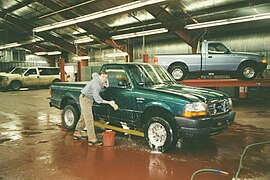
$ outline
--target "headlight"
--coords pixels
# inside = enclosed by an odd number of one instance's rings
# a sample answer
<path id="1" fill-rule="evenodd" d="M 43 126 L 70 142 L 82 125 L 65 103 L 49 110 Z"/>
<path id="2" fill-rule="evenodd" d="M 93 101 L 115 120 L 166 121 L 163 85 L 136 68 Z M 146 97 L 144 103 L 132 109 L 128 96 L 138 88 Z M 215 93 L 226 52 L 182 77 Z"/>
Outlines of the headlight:
<path id="1" fill-rule="evenodd" d="M 8 81 L 8 77 L 2 77 L 2 79 L 1 77 L 2 81 Z"/>
<path id="2" fill-rule="evenodd" d="M 185 107 L 183 115 L 185 117 L 189 117 L 202 116 L 207 114 L 207 107 L 206 103 L 200 102 L 195 102 L 197 103 L 186 104 Z"/>

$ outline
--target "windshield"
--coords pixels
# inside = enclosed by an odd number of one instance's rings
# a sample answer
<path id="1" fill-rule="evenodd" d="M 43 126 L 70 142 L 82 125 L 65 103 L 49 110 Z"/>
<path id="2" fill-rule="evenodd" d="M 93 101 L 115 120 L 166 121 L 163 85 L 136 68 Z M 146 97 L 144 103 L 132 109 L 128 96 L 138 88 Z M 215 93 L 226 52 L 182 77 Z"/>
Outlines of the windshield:
<path id="1" fill-rule="evenodd" d="M 10 73 L 13 74 L 18 74 L 22 75 L 27 69 L 28 68 L 16 68 Z"/>
<path id="2" fill-rule="evenodd" d="M 131 75 L 137 86 L 138 85 L 143 86 L 157 84 L 171 84 L 176 82 L 174 80 L 163 67 L 156 65 L 145 64 L 145 65 L 130 66 L 129 69 Z"/>

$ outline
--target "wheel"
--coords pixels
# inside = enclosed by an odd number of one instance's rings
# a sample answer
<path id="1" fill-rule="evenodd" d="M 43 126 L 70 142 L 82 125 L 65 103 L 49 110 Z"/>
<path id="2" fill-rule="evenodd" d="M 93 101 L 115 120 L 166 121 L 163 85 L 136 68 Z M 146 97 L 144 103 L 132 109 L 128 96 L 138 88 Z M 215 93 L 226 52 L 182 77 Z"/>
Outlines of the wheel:
<path id="1" fill-rule="evenodd" d="M 15 91 L 21 90 L 20 89 L 22 85 L 20 81 L 12 81 L 10 85 L 10 88 Z"/>
<path id="2" fill-rule="evenodd" d="M 148 122 L 145 131 L 145 136 L 147 143 L 148 141 L 149 146 L 151 149 L 152 150 L 160 152 L 166 152 L 175 147 L 178 139 L 177 131 L 175 127 L 176 126 L 173 126 L 167 121 L 161 117 L 151 117 Z"/>
<path id="3" fill-rule="evenodd" d="M 169 67 L 169 72 L 173 77 L 174 79 L 179 81 L 184 79 L 186 76 L 187 72 L 186 68 L 182 65 L 173 65 L 170 69 Z"/>
<path id="4" fill-rule="evenodd" d="M 62 82 L 58 79 L 54 79 L 56 80 L 53 80 L 52 84 L 56 82 Z"/>
<path id="5" fill-rule="evenodd" d="M 244 64 L 246 65 L 242 65 L 239 70 L 240 74 L 240 78 L 244 80 L 251 80 L 256 78 L 257 74 L 257 72 L 254 66 L 250 64 Z"/>
<path id="6" fill-rule="evenodd" d="M 74 130 L 79 119 L 79 114 L 75 107 L 71 105 L 68 105 L 63 109 L 62 114 L 62 123 L 63 127 L 69 130 Z"/>

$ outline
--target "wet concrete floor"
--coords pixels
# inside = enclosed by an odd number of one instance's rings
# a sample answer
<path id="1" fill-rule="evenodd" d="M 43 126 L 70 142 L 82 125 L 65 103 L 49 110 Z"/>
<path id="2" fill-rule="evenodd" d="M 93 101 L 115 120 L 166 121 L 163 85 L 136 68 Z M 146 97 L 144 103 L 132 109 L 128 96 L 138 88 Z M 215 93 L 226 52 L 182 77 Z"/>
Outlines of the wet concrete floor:
<path id="1" fill-rule="evenodd" d="M 117 133 L 114 147 L 89 147 L 85 141 L 76 141 L 72 140 L 72 133 L 60 127 L 61 117 L 61 111 L 57 109 L 49 107 L 48 93 L 48 89 L 42 89 L 40 90 L 32 90 L 12 92 L 0 92 L 0 179 L 95 179 L 99 180 L 108 179 L 114 180 L 127 179 L 159 179 L 186 180 L 190 179 L 192 173 L 199 169 L 212 168 L 227 171 L 230 175 L 222 175 L 209 172 L 201 173 L 196 175 L 195 179 L 204 180 L 228 180 L 233 178 L 238 168 L 240 157 L 245 147 L 250 144 L 270 140 L 270 98 L 239 100 L 234 101 L 237 114 L 235 123 L 224 133 L 211 137 L 207 140 L 195 141 L 186 141 L 181 148 L 179 147 L 166 154 L 159 154 L 151 153 L 144 139 L 137 137 L 130 137 Z M 243 160 L 243 167 L 239 175 L 240 179 L 265 180 L 270 178 L 270 144 L 253 147 L 248 150 Z M 100 129 L 97 136 L 102 137 Z"/>

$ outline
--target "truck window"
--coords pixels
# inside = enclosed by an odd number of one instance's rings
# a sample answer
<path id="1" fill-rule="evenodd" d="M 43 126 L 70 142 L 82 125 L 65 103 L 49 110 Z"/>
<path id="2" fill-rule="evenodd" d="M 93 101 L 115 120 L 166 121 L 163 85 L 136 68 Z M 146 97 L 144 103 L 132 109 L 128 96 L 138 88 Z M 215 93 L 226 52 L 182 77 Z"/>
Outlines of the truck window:
<path id="1" fill-rule="evenodd" d="M 10 73 L 12 74 L 18 74 L 22 75 L 27 69 L 28 68 L 17 68 Z"/>
<path id="2" fill-rule="evenodd" d="M 127 84 L 129 84 L 129 80 L 124 70 L 123 69 L 119 67 L 120 68 L 109 68 L 106 70 L 108 73 L 109 74 L 108 83 L 110 87 L 121 87 L 121 82 L 123 86 L 123 84 L 129 85 Z"/>
<path id="3" fill-rule="evenodd" d="M 36 69 L 29 69 L 25 74 L 25 76 L 32 75 L 37 75 L 37 73 Z"/>
<path id="4" fill-rule="evenodd" d="M 227 47 L 222 44 L 218 43 L 209 43 L 208 46 L 208 53 L 211 54 L 222 54 L 229 53 L 230 51 Z"/>
<path id="5" fill-rule="evenodd" d="M 39 70 L 40 75 L 59 75 L 60 71 L 60 68 L 38 68 Z"/>

